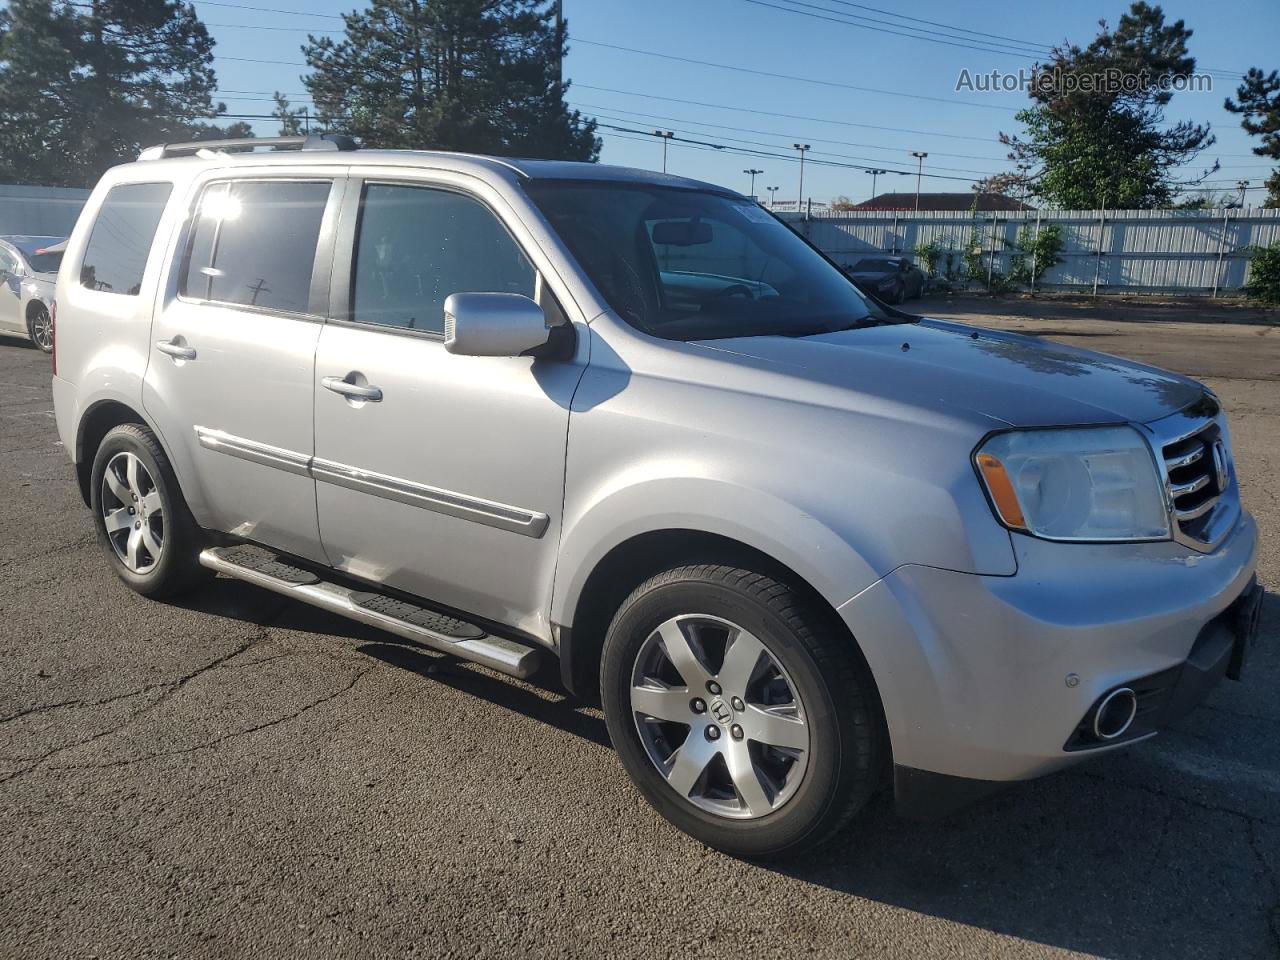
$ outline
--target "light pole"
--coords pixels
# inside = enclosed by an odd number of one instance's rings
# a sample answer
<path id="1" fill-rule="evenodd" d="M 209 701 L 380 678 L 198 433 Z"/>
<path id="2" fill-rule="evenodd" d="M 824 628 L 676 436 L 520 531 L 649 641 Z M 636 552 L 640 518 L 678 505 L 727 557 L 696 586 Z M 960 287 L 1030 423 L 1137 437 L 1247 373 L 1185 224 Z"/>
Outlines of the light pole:
<path id="1" fill-rule="evenodd" d="M 918 159 L 918 164 L 917 185 L 915 199 L 915 212 L 919 211 L 920 188 L 921 183 L 923 159 L 928 156 L 927 152 L 913 151 L 910 154 Z"/>
<path id="2" fill-rule="evenodd" d="M 1242 210 L 1245 206 L 1245 195 L 1250 182 L 1246 180 L 1241 180 L 1236 183 L 1236 188 L 1240 191 L 1239 200 L 1239 206 Z"/>
<path id="3" fill-rule="evenodd" d="M 803 183 L 804 161 L 805 154 L 810 148 L 809 144 L 794 143 L 792 147 L 799 152 L 800 160 L 799 191 L 798 205 L 797 207 L 798 213 L 803 207 Z"/>
<path id="4" fill-rule="evenodd" d="M 664 173 L 667 171 L 667 149 L 668 141 L 674 136 L 674 132 L 669 130 L 659 130 L 655 129 L 652 135 L 662 138 L 663 148 L 663 165 L 662 169 Z"/>
<path id="5" fill-rule="evenodd" d="M 770 209 L 773 209 L 776 203 L 776 193 L 780 187 L 777 186 L 767 186 L 765 189 L 770 193 Z"/>
<path id="6" fill-rule="evenodd" d="M 871 199 L 874 200 L 877 195 L 876 192 L 876 180 L 879 175 L 889 172 L 889 171 L 882 169 L 866 169 L 865 171 L 873 176 L 873 186 L 871 195 Z"/>
<path id="7" fill-rule="evenodd" d="M 743 170 L 743 172 L 751 176 L 749 195 L 753 198 L 755 197 L 754 190 L 754 180 L 757 174 L 762 174 L 765 171 L 758 169 L 751 168 Z"/>

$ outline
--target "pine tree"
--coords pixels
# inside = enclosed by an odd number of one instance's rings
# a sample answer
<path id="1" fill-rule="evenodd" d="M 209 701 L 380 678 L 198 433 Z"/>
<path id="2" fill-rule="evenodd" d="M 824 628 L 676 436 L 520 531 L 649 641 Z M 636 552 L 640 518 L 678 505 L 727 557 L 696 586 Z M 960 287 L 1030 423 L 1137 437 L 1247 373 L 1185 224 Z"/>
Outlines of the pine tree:
<path id="1" fill-rule="evenodd" d="M 1167 25 L 1162 8 L 1136 0 L 1113 31 L 1103 22 L 1097 37 L 1086 47 L 1071 45 L 1055 50 L 1049 63 L 1037 65 L 1030 95 L 1034 103 L 1015 117 L 1027 128 L 1022 135 L 1001 134 L 1001 140 L 1011 148 L 1010 156 L 1025 172 L 1003 176 L 999 185 L 1007 189 L 1023 188 L 1050 205 L 1071 209 L 1159 207 L 1169 205 L 1178 187 L 1199 183 L 1217 168 L 1216 164 L 1198 178 L 1181 183 L 1174 181 L 1174 172 L 1216 141 L 1207 126 L 1184 121 L 1166 125 L 1164 111 L 1172 96 L 1168 86 L 1174 77 L 1191 76 L 1196 64 L 1186 45 L 1192 34 L 1181 20 Z M 1112 76 L 1125 79 L 1113 87 L 1098 81 Z"/>
<path id="2" fill-rule="evenodd" d="M 600 151 L 594 123 L 567 107 L 564 97 L 568 86 L 559 76 L 559 63 L 567 48 L 565 31 L 556 27 L 554 13 L 544 0 L 373 0 L 368 10 L 344 15 L 346 38 L 311 37 L 302 50 L 314 72 L 304 79 L 323 125 L 349 132 L 370 146 L 422 148 L 561 159 L 594 160 Z"/>
<path id="3" fill-rule="evenodd" d="M 98 0 L 75 4 L 61 0 L 12 0 L 0 14 L 0 113 L 6 121 L 0 128 L 0 181 L 77 186 L 91 186 L 107 167 L 135 158 L 141 147 L 157 142 L 245 134 L 249 129 L 241 123 L 228 130 L 206 122 L 226 110 L 213 102 L 212 40 L 190 4 L 176 0 Z"/>
<path id="4" fill-rule="evenodd" d="M 1272 70 L 1268 75 L 1258 68 L 1250 68 L 1237 90 L 1236 101 L 1228 98 L 1224 105 L 1228 111 L 1242 115 L 1241 126 L 1250 134 L 1261 138 L 1260 145 L 1252 149 L 1255 154 L 1280 161 L 1280 71 Z M 1280 165 L 1265 182 L 1268 192 L 1265 202 L 1267 207 L 1280 207 Z"/>

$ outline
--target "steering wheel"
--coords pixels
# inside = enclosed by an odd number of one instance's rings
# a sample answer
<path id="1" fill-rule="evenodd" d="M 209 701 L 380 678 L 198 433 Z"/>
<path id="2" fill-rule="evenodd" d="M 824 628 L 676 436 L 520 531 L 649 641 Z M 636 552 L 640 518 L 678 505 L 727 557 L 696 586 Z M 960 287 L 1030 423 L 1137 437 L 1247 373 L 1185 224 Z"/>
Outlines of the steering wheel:
<path id="1" fill-rule="evenodd" d="M 744 297 L 750 300 L 756 299 L 751 289 L 744 284 L 736 283 L 727 286 L 721 289 L 712 295 L 711 299 L 717 299 L 738 296 Z"/>

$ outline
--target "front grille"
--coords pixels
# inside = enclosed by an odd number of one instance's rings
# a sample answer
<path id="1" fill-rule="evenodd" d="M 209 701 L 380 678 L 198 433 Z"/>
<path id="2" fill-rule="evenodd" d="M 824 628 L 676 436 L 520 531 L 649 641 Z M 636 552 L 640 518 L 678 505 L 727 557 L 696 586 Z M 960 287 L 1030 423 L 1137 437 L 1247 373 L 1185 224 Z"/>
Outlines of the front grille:
<path id="1" fill-rule="evenodd" d="M 1210 421 L 1197 431 L 1165 445 L 1162 451 L 1169 493 L 1173 506 L 1175 520 L 1183 534 L 1201 540 L 1213 509 L 1230 483 L 1230 472 L 1217 423 Z"/>

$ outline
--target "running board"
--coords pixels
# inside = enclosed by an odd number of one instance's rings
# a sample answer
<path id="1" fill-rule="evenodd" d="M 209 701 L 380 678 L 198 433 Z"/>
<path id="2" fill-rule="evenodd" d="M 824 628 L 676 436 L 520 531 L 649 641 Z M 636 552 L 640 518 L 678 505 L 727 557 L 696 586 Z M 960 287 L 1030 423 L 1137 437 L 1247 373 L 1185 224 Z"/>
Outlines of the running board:
<path id="1" fill-rule="evenodd" d="M 537 649 L 487 633 L 476 625 L 384 594 L 355 590 L 327 581 L 258 547 L 240 545 L 204 549 L 198 558 L 201 565 L 217 572 L 423 644 L 445 653 L 474 662 L 520 679 L 530 677 L 539 665 L 540 655 Z"/>

